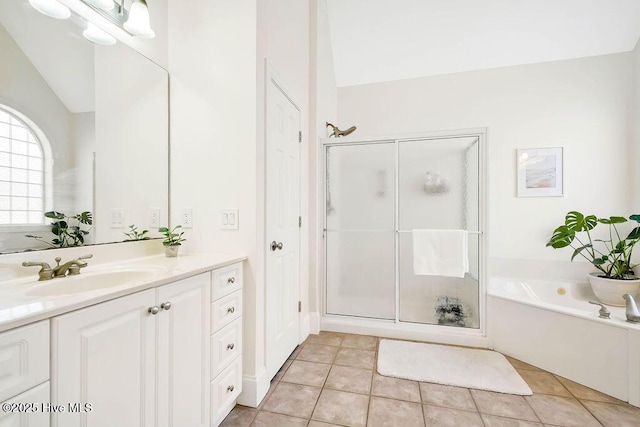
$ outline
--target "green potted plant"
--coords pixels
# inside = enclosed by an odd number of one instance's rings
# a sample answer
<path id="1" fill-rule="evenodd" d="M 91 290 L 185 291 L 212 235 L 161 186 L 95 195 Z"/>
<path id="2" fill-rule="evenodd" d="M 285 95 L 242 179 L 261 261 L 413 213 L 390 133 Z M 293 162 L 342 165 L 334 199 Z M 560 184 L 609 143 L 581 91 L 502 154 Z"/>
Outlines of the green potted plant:
<path id="1" fill-rule="evenodd" d="M 179 233 L 178 231 L 181 227 L 181 225 L 177 225 L 172 229 L 165 227 L 160 227 L 159 232 L 163 234 L 165 238 L 162 242 L 165 249 L 165 255 L 168 257 L 177 257 L 179 248 L 182 242 L 187 240 L 181 236 L 185 233 L 181 231 Z"/>
<path id="2" fill-rule="evenodd" d="M 131 241 L 148 240 L 151 238 L 145 235 L 150 231 L 146 229 L 139 231 L 137 227 L 133 224 L 132 224 L 128 227 L 129 229 L 128 233 L 125 231 L 124 233 L 127 238 L 125 241 Z"/>
<path id="3" fill-rule="evenodd" d="M 50 225 L 51 231 L 55 236 L 49 243 L 40 236 L 32 235 L 25 235 L 25 237 L 32 238 L 47 244 L 54 248 L 61 248 L 81 246 L 85 243 L 85 236 L 89 234 L 89 230 L 82 229 L 82 225 L 92 225 L 93 220 L 91 212 L 87 211 L 74 215 L 70 216 L 58 211 L 49 211 L 44 213 L 45 217 L 53 220 Z"/>
<path id="4" fill-rule="evenodd" d="M 602 303 L 617 306 L 624 306 L 625 302 L 622 296 L 627 293 L 636 295 L 640 290 L 640 280 L 633 271 L 634 265 L 631 260 L 634 247 L 640 240 L 640 215 L 636 214 L 629 217 L 614 216 L 607 218 L 598 218 L 594 215 L 586 216 L 576 211 L 571 211 L 566 215 L 564 224 L 556 228 L 547 245 L 555 249 L 569 247 L 573 248 L 572 261 L 579 255 L 591 263 L 598 271 L 589 274 L 588 278 L 594 293 Z M 592 238 L 592 232 L 599 224 L 606 225 L 608 229 L 607 237 L 600 239 Z M 617 225 L 629 221 L 635 221 L 635 227 L 625 236 L 621 235 Z"/>

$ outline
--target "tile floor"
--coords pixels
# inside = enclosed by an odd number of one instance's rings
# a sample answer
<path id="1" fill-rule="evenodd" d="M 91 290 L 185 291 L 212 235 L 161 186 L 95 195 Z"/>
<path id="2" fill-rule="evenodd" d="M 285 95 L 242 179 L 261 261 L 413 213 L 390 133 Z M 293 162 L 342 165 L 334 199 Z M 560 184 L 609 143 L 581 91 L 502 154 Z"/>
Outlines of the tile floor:
<path id="1" fill-rule="evenodd" d="M 535 394 L 526 397 L 397 379 L 378 375 L 375 368 L 379 338 L 367 336 L 322 332 L 311 336 L 295 350 L 272 381 L 270 390 L 258 409 L 237 405 L 221 425 L 225 427 L 247 426 L 280 427 L 297 426 L 320 427 L 343 426 L 398 426 L 402 427 L 425 426 L 499 427 L 568 426 L 584 427 L 595 426 L 620 427 L 640 426 L 640 409 L 586 387 L 514 359 L 508 358 Z"/>

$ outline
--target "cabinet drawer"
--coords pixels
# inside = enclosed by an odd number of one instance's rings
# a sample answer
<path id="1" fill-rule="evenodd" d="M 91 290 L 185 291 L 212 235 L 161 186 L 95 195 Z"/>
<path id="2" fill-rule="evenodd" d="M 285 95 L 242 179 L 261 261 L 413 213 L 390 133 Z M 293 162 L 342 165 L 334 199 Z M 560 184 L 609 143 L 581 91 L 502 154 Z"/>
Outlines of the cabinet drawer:
<path id="1" fill-rule="evenodd" d="M 242 292 L 238 291 L 226 296 L 215 301 L 211 304 L 211 332 L 214 333 L 218 331 L 242 315 Z"/>
<path id="2" fill-rule="evenodd" d="M 15 412 L 4 411 L 0 411 L 0 426 L 15 427 L 23 426 L 34 427 L 48 427 L 50 424 L 50 417 L 45 405 L 50 402 L 50 384 L 48 381 L 29 390 L 2 403 L 3 406 L 5 403 L 21 405 L 25 406 L 17 406 Z"/>
<path id="3" fill-rule="evenodd" d="M 48 380 L 49 376 L 49 320 L 11 330 L 0 334 L 0 401 L 4 401 Z"/>
<path id="4" fill-rule="evenodd" d="M 238 263 L 216 270 L 212 271 L 212 292 L 211 290 L 212 301 L 214 301 L 238 290 L 242 287 L 242 279 L 243 263 Z"/>
<path id="5" fill-rule="evenodd" d="M 240 357 L 211 382 L 211 415 L 212 425 L 217 425 L 216 423 L 221 421 L 220 417 L 233 403 L 240 394 L 242 387 L 242 365 Z"/>
<path id="6" fill-rule="evenodd" d="M 216 333 L 211 338 L 211 378 L 214 378 L 242 353 L 242 326 L 241 319 L 237 319 Z"/>

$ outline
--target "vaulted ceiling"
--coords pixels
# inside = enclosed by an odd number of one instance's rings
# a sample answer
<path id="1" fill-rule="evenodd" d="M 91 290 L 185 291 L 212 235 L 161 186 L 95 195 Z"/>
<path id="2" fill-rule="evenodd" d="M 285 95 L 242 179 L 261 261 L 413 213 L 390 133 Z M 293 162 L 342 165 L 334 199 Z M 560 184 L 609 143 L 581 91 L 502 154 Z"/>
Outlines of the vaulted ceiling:
<path id="1" fill-rule="evenodd" d="M 499 67 L 568 59 L 631 51 L 640 37 L 640 0 L 327 0 L 336 76 L 338 87 Z"/>

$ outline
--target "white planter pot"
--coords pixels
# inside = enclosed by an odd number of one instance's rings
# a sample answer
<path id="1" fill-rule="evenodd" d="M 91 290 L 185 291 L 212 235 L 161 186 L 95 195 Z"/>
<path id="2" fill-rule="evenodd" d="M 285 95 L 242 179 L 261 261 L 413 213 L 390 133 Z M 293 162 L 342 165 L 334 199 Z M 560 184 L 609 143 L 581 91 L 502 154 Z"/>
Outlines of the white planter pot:
<path id="1" fill-rule="evenodd" d="M 177 257 L 178 255 L 178 251 L 180 246 L 176 245 L 177 246 L 164 246 L 165 252 L 166 257 Z"/>
<path id="2" fill-rule="evenodd" d="M 588 275 L 589 281 L 592 289 L 597 298 L 604 304 L 615 306 L 625 306 L 625 300 L 623 299 L 623 295 L 628 293 L 634 295 L 634 296 L 640 292 L 640 279 L 628 280 L 611 279 L 598 276 L 603 273 L 595 272 Z"/>

